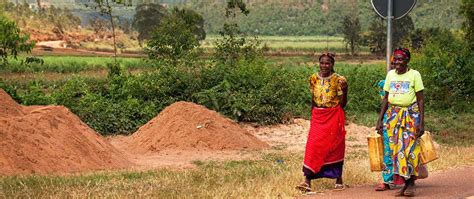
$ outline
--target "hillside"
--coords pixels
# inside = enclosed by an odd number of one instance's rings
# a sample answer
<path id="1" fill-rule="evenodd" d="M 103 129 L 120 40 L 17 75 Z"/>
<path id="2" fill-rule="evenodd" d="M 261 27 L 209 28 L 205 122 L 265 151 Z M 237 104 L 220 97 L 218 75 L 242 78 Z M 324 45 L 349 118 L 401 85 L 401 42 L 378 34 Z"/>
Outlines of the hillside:
<path id="1" fill-rule="evenodd" d="M 376 16 L 369 1 L 355 0 L 335 0 L 331 1 L 327 0 L 309 1 L 288 0 L 282 1 L 252 0 L 247 0 L 246 3 L 251 12 L 248 16 L 238 16 L 236 20 L 238 21 L 243 32 L 260 35 L 334 35 L 341 31 L 338 30 L 342 17 L 346 15 L 355 15 L 361 20 L 362 31 L 366 31 L 372 19 Z M 419 0 L 413 11 L 408 15 L 412 18 L 416 28 L 441 27 L 451 29 L 459 29 L 463 19 L 457 14 L 461 0 L 445 1 Z M 206 0 L 202 1 L 188 0 L 152 0 L 146 2 L 154 2 L 159 3 L 169 8 L 176 6 L 183 7 L 187 7 L 195 10 L 203 16 L 205 20 L 205 29 L 208 34 L 218 34 L 224 22 L 224 6 L 226 5 L 224 0 Z M 81 0 L 41 0 L 45 5 L 66 8 L 70 9 L 74 15 L 80 17 L 82 26 L 88 26 L 91 18 L 98 17 L 98 12 L 85 7 L 85 1 Z M 131 6 L 116 6 L 115 15 L 119 17 L 121 21 L 126 20 L 131 21 L 135 12 L 134 6 L 144 2 L 143 0 L 131 0 Z M 37 0 L 27 0 L 31 7 L 35 7 Z M 15 0 L 8 0 L 11 2 L 18 2 Z"/>

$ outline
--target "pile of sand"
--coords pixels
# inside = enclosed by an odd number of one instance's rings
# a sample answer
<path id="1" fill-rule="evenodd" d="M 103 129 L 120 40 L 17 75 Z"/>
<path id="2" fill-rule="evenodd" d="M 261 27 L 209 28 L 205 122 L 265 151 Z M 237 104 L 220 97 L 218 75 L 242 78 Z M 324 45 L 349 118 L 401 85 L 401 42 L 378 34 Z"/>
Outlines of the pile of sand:
<path id="1" fill-rule="evenodd" d="M 179 150 L 228 150 L 251 149 L 261 149 L 269 146 L 265 142 L 261 141 L 241 127 L 233 121 L 222 116 L 218 113 L 208 109 L 203 106 L 188 102 L 176 102 L 166 108 L 156 117 L 143 126 L 128 139 L 129 150 L 139 153 L 144 153 L 170 149 Z"/>
<path id="2" fill-rule="evenodd" d="M 40 174 L 57 173 L 66 173 L 102 169 L 107 169 L 124 168 L 132 165 L 120 152 L 107 142 L 96 132 L 83 123 L 80 119 L 66 108 L 62 106 L 41 106 L 23 107 L 18 104 L 6 93 L 0 89 L 0 175 L 11 175 L 36 173 Z"/>

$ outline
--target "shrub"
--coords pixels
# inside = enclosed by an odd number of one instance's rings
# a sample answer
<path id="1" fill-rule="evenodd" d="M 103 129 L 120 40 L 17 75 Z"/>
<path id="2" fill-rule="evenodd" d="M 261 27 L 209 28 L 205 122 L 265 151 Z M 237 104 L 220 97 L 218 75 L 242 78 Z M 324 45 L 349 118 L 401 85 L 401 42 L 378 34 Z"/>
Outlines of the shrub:
<path id="1" fill-rule="evenodd" d="M 474 70 L 472 66 L 474 65 L 474 57 L 468 46 L 465 42 L 448 31 L 443 31 L 442 33 L 430 38 L 425 46 L 421 50 L 419 54 L 415 55 L 411 65 L 421 72 L 426 89 L 425 93 L 427 100 L 427 105 L 436 109 L 447 109 L 455 111 L 460 111 L 472 109 L 471 103 L 474 89 Z"/>

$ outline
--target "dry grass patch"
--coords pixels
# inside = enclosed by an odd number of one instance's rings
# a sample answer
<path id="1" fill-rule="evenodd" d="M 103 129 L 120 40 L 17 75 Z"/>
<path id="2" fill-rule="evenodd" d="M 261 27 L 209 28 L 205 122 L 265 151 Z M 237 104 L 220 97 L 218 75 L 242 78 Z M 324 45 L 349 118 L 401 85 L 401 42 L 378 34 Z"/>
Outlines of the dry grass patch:
<path id="1" fill-rule="evenodd" d="M 284 198 L 297 196 L 301 194 L 293 187 L 303 179 L 301 168 L 304 154 L 279 150 L 275 151 L 257 152 L 261 158 L 257 160 L 246 160 L 219 162 L 213 161 L 207 162 L 195 161 L 196 169 L 181 170 L 171 169 L 162 169 L 144 172 L 128 171 L 102 172 L 88 174 L 68 176 L 28 176 L 4 177 L 0 178 L 0 198 L 23 197 L 71 197 L 75 198 L 94 197 L 146 197 L 171 198 Z M 380 180 L 380 174 L 376 172 L 370 172 L 366 150 L 354 150 L 346 155 L 344 178 L 345 183 L 352 186 L 367 184 L 374 184 Z M 470 165 L 474 165 L 474 147 L 451 147 L 441 146 L 440 151 L 440 159 L 429 164 L 430 171 L 444 170 L 455 167 Z M 326 179 L 315 181 L 314 185 L 317 190 L 324 191 L 332 188 L 334 180 Z"/>

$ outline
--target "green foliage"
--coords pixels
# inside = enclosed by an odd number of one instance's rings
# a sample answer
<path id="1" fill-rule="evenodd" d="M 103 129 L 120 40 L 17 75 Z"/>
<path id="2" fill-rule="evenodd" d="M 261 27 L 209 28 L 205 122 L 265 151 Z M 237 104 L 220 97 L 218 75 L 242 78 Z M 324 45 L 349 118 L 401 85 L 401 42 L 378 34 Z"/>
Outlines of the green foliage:
<path id="1" fill-rule="evenodd" d="M 237 23 L 241 25 L 241 31 L 248 34 L 252 33 L 262 35 L 336 35 L 340 33 L 338 24 L 344 16 L 349 15 L 360 19 L 361 30 L 366 33 L 371 26 L 371 20 L 373 17 L 374 11 L 369 1 L 309 1 L 287 0 L 285 1 L 247 1 L 246 9 L 252 10 L 252 14 L 247 17 L 241 16 L 236 17 Z M 416 6 L 410 13 L 416 28 L 427 28 L 442 27 L 452 29 L 459 29 L 463 19 L 458 15 L 459 7 L 461 0 L 446 1 L 418 0 Z M 206 1 L 187 1 L 186 7 L 190 7 L 203 15 L 206 22 L 205 26 L 207 34 L 218 34 L 225 21 L 222 10 L 227 6 L 226 1 L 218 0 Z"/>
<path id="2" fill-rule="evenodd" d="M 240 60 L 245 60 L 251 62 L 263 56 L 263 51 L 258 38 L 249 39 L 246 37 L 237 35 L 238 31 L 238 24 L 225 24 L 222 32 L 221 33 L 222 38 L 217 40 L 216 42 L 214 58 L 218 63 L 222 63 L 227 65 L 236 66 Z"/>
<path id="3" fill-rule="evenodd" d="M 5 72 L 22 73 L 27 72 L 34 73 L 43 72 L 66 73 L 77 73 L 87 71 L 92 71 L 96 70 L 108 69 L 107 65 L 110 61 L 110 58 L 100 57 L 94 57 L 54 56 L 42 56 L 41 59 L 44 60 L 44 64 L 38 63 L 33 63 L 27 64 L 22 60 L 27 58 L 20 55 L 19 60 L 13 60 L 9 61 L 9 64 L 4 67 L 0 68 L 0 72 Z M 143 69 L 155 67 L 157 65 L 138 58 L 118 58 L 118 62 L 127 70 L 138 69 Z"/>
<path id="4" fill-rule="evenodd" d="M 344 66 L 336 66 L 336 72 L 342 75 L 347 79 L 349 88 L 347 110 L 349 114 L 356 115 L 360 113 L 373 112 L 378 112 L 380 109 L 380 104 L 381 100 L 378 94 L 377 82 L 385 78 L 385 70 L 383 66 L 374 65 L 364 66 L 353 66 L 349 68 L 343 65 Z"/>
<path id="5" fill-rule="evenodd" d="M 470 50 L 474 50 L 474 2 L 471 0 L 462 0 L 462 2 L 460 8 L 460 12 L 464 17 L 465 18 L 462 27 L 466 35 L 465 36 L 466 41 L 469 43 Z"/>
<path id="6" fill-rule="evenodd" d="M 185 23 L 194 34 L 194 35 L 198 41 L 203 41 L 206 37 L 206 33 L 204 29 L 204 20 L 202 16 L 193 10 L 189 9 L 181 9 L 177 7 L 175 7 L 172 11 L 171 15 L 181 19 L 184 20 Z"/>
<path id="7" fill-rule="evenodd" d="M 371 52 L 376 53 L 382 53 L 385 51 L 386 47 L 386 33 L 385 28 L 386 30 L 385 22 L 383 19 L 374 15 L 372 20 L 371 21 L 368 32 L 364 33 L 363 40 L 362 44 L 365 45 L 369 46 Z"/>
<path id="8" fill-rule="evenodd" d="M 421 72 L 426 89 L 426 93 L 428 106 L 438 109 L 448 109 L 454 111 L 464 111 L 472 109 L 472 102 L 474 91 L 474 70 L 472 66 L 474 65 L 474 57 L 472 51 L 469 49 L 468 44 L 448 31 L 443 31 L 438 35 L 431 37 L 418 56 L 414 56 L 414 59 L 411 64 L 413 67 Z"/>
<path id="9" fill-rule="evenodd" d="M 301 74 L 287 70 L 270 67 L 266 65 L 263 61 L 256 61 L 251 63 L 245 62 L 239 62 L 237 67 L 227 66 L 223 66 L 207 69 L 204 73 L 202 82 L 216 82 L 217 84 L 207 89 L 204 89 L 193 96 L 197 102 L 239 121 L 246 121 L 264 123 L 277 123 L 281 122 L 285 115 L 291 115 L 302 114 L 302 111 L 294 109 L 296 107 L 308 107 L 309 98 L 300 96 L 302 89 L 305 96 L 309 96 L 309 91 L 300 86 L 305 79 Z M 226 73 L 220 73 L 220 82 L 215 80 L 215 76 L 224 69 Z"/>
<path id="10" fill-rule="evenodd" d="M 21 98 L 21 103 L 25 105 L 46 105 L 53 104 L 54 100 L 49 96 L 45 94 L 44 89 L 45 89 L 42 84 L 36 81 L 31 81 L 30 83 L 29 81 L 28 89 L 23 93 L 21 93 L 19 97 Z"/>
<path id="11" fill-rule="evenodd" d="M 136 11 L 134 17 L 134 23 L 133 21 L 134 28 L 139 32 L 138 39 L 141 44 L 145 40 L 151 38 L 154 29 L 159 26 L 164 17 L 168 14 L 166 9 L 163 5 L 150 3 L 148 4 L 142 4 L 138 5 L 135 9 Z"/>
<path id="12" fill-rule="evenodd" d="M 18 53 L 23 52 L 31 52 L 35 44 L 35 43 L 29 41 L 29 36 L 22 33 L 18 27 L 17 27 L 15 22 L 11 21 L 4 16 L 0 15 L 0 57 L 2 60 L 2 65 L 7 64 L 7 60 L 9 56 L 13 56 L 13 58 L 17 58 Z"/>
<path id="13" fill-rule="evenodd" d="M 381 53 L 385 52 L 386 48 L 387 29 L 386 24 L 386 20 L 376 16 L 374 16 L 370 26 L 368 32 L 364 33 L 364 38 L 362 43 L 369 46 L 372 52 L 377 53 Z M 409 15 L 397 20 L 394 20 L 392 24 L 392 46 L 394 47 L 407 46 L 404 44 L 409 43 L 410 35 L 414 30 L 414 26 L 413 21 Z"/>
<path id="14" fill-rule="evenodd" d="M 0 88 L 2 89 L 12 97 L 12 99 L 13 99 L 19 103 L 21 103 L 21 99 L 17 92 L 18 88 L 18 86 L 16 85 L 9 84 L 4 81 L 4 80 L 0 78 Z"/>
<path id="15" fill-rule="evenodd" d="M 393 38 L 393 47 L 395 48 L 405 46 L 406 43 L 409 43 L 410 36 L 415 29 L 413 21 L 409 14 L 406 16 L 400 19 L 396 20 L 393 21 L 393 25 L 392 29 L 393 33 L 392 40 Z"/>
<path id="16" fill-rule="evenodd" d="M 438 35 L 444 34 L 448 34 L 442 32 L 446 32 L 449 30 L 438 28 L 429 28 L 427 29 L 418 29 L 414 30 L 410 37 L 411 45 L 412 49 L 421 49 L 431 37 Z"/>
<path id="17" fill-rule="evenodd" d="M 121 76 L 122 74 L 122 68 L 120 64 L 118 63 L 107 63 L 108 75 L 109 78 L 112 78 L 117 76 Z"/>
<path id="18" fill-rule="evenodd" d="M 229 65 L 235 67 L 239 61 L 243 60 L 248 62 L 252 62 L 261 57 L 262 57 L 263 53 L 262 49 L 260 46 L 260 41 L 256 37 L 251 40 L 247 39 L 245 35 L 241 33 L 239 26 L 235 20 L 235 17 L 240 13 L 244 15 L 248 15 L 251 12 L 246 8 L 246 4 L 242 1 L 228 1 L 227 7 L 225 9 L 225 16 L 226 20 L 220 33 L 222 38 L 217 40 L 215 49 L 214 60 L 220 64 Z"/>
<path id="19" fill-rule="evenodd" d="M 415 27 L 424 29 L 433 28 L 460 29 L 462 21 L 462 17 L 458 14 L 460 6 L 462 0 L 453 0 L 449 1 L 439 0 L 438 1 L 432 0 L 417 0 L 415 7 L 409 14 L 413 19 Z"/>
<path id="20" fill-rule="evenodd" d="M 342 21 L 342 25 L 341 29 L 344 39 L 345 44 L 346 42 L 346 50 L 349 45 L 351 51 L 350 51 L 352 55 L 355 55 L 356 51 L 360 44 L 361 36 L 360 37 L 361 32 L 361 28 L 358 17 L 346 16 L 345 16 Z"/>
<path id="21" fill-rule="evenodd" d="M 197 24 L 191 24 L 187 23 L 196 21 L 186 21 L 188 18 L 182 18 L 184 15 L 180 12 L 186 12 L 177 9 L 169 16 L 165 17 L 161 23 L 153 32 L 152 36 L 147 43 L 146 51 L 150 59 L 158 59 L 169 65 L 174 66 L 181 63 L 191 62 L 197 57 L 198 53 L 199 42 L 197 37 L 194 32 Z"/>

